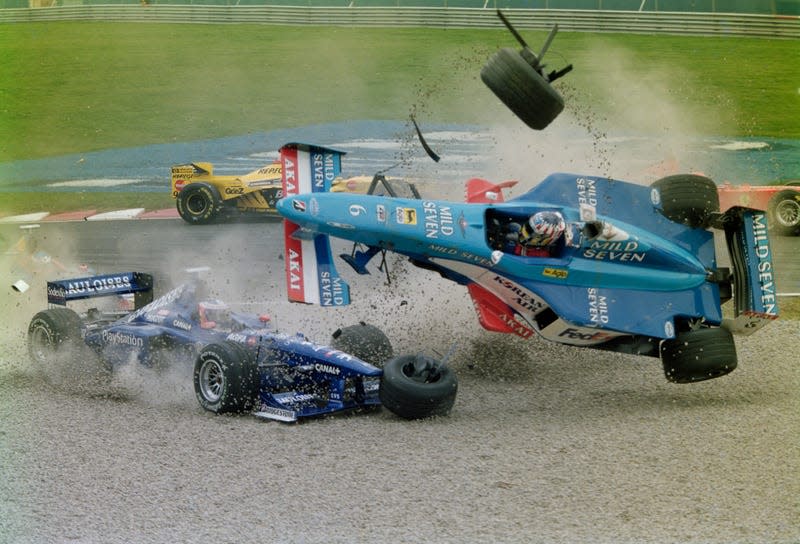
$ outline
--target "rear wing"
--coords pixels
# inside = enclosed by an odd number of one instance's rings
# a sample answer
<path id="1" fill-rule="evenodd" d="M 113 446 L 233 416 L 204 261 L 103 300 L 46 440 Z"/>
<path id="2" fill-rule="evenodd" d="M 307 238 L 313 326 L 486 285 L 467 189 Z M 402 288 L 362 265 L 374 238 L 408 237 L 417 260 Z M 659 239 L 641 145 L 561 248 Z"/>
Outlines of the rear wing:
<path id="1" fill-rule="evenodd" d="M 303 231 L 297 224 L 284 219 L 284 243 L 287 290 L 289 301 L 328 306 L 342 306 L 350 303 L 349 286 L 339 275 L 335 267 L 328 235 Z M 295 195 L 330 191 L 332 182 L 341 174 L 341 158 L 345 152 L 314 145 L 298 143 L 288 143 L 281 147 L 280 153 L 283 193 L 284 197 L 290 197 Z M 316 214 L 318 210 L 310 209 L 307 213 Z M 312 198 L 309 205 L 313 208 L 315 202 Z M 296 200 L 294 205 L 305 205 Z"/>
<path id="2" fill-rule="evenodd" d="M 724 325 L 733 332 L 744 334 L 752 333 L 778 317 L 779 312 L 776 293 L 774 269 L 767 227 L 766 212 L 749 208 L 733 207 L 722 216 L 722 227 L 725 232 L 726 241 L 734 272 L 734 318 L 725 321 Z"/>
<path id="3" fill-rule="evenodd" d="M 134 308 L 138 309 L 152 301 L 153 297 L 153 279 L 151 275 L 137 272 L 90 276 L 72 279 L 60 280 L 47 282 L 47 295 L 48 303 L 58 305 L 65 306 L 70 301 L 115 295 L 134 294 Z"/>

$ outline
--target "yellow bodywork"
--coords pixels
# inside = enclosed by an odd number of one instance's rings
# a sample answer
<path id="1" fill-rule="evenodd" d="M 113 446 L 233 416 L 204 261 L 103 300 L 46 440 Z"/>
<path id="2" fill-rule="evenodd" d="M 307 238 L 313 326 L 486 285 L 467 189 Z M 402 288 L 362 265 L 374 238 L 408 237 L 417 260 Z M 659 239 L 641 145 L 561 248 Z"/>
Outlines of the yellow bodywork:
<path id="1" fill-rule="evenodd" d="M 190 184 L 202 182 L 214 186 L 217 190 L 221 199 L 225 201 L 236 199 L 235 204 L 240 211 L 275 212 L 274 203 L 282 197 L 281 174 L 281 164 L 277 161 L 244 175 L 214 175 L 213 170 L 213 164 L 205 162 L 196 162 L 188 164 L 171 166 L 171 181 L 172 197 L 177 198 L 179 192 Z"/>

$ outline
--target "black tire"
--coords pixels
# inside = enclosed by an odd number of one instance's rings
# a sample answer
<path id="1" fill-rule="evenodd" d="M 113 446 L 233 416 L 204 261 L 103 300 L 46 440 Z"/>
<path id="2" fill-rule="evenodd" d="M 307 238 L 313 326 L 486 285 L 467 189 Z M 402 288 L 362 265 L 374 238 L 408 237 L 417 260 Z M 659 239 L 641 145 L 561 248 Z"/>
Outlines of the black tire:
<path id="1" fill-rule="evenodd" d="M 676 338 L 662 342 L 660 350 L 663 367 L 667 380 L 674 383 L 691 383 L 716 378 L 729 373 L 737 367 L 737 357 L 735 345 L 732 334 L 728 330 L 720 328 L 704 328 L 696 330 L 679 333 Z"/>
<path id="2" fill-rule="evenodd" d="M 777 234 L 783 236 L 789 236 L 797 234 L 800 230 L 800 191 L 790 190 L 784 190 L 775 194 L 770 200 L 767 207 L 767 211 L 770 229 Z"/>
<path id="3" fill-rule="evenodd" d="M 386 335 L 377 327 L 361 322 L 359 324 L 337 329 L 332 335 L 331 347 L 346 353 L 380 368 L 393 356 L 393 349 L 390 341 Z"/>
<path id="4" fill-rule="evenodd" d="M 532 129 L 541 130 L 548 126 L 564 109 L 564 100 L 547 80 L 524 59 L 520 52 L 509 48 L 503 48 L 490 58 L 481 71 L 481 78 L 487 87 L 517 116 Z"/>
<path id="5" fill-rule="evenodd" d="M 406 419 L 418 419 L 449 414 L 454 403 L 457 391 L 457 378 L 450 368 L 438 361 L 421 355 L 407 355 L 394 358 L 386 363 L 380 383 L 379 396 L 383 405 L 395 414 Z"/>
<path id="6" fill-rule="evenodd" d="M 256 364 L 251 353 L 239 343 L 227 342 L 205 346 L 198 355 L 194 369 L 194 388 L 199 404 L 206 410 L 217 414 L 230 413 L 242 413 L 251 411 L 256 403 L 259 391 L 259 378 Z"/>
<path id="7" fill-rule="evenodd" d="M 656 181 L 650 186 L 659 190 L 662 209 L 661 213 L 670 220 L 694 228 L 706 228 L 709 224 L 712 214 L 719 211 L 719 194 L 716 184 L 710 179 L 704 176 L 688 174 L 681 174 L 666 177 Z"/>
<path id="8" fill-rule="evenodd" d="M 190 224 L 207 224 L 213 222 L 219 215 L 222 208 L 222 200 L 217 189 L 212 185 L 205 183 L 193 183 L 184 187 L 178 194 L 176 201 L 177 211 L 184 221 Z"/>
<path id="9" fill-rule="evenodd" d="M 82 345 L 81 338 L 81 320 L 77 313 L 68 308 L 53 308 L 41 311 L 34 315 L 29 325 L 27 334 L 28 342 L 28 352 L 32 361 L 38 368 L 43 370 L 47 369 L 53 358 L 57 353 L 61 354 L 78 348 Z"/>

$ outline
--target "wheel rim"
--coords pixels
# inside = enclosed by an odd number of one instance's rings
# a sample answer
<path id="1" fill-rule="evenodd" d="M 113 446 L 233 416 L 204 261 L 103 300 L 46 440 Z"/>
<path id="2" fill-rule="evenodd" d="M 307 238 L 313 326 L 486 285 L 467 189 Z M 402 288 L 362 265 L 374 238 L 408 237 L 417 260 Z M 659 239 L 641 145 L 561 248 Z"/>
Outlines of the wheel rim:
<path id="1" fill-rule="evenodd" d="M 206 360 L 203 364 L 200 370 L 199 383 L 201 393 L 206 400 L 211 403 L 215 403 L 220 400 L 224 386 L 224 378 L 223 369 L 217 360 Z"/>
<path id="2" fill-rule="evenodd" d="M 205 199 L 203 195 L 197 194 L 193 194 L 188 197 L 186 202 L 186 206 L 189 212 L 194 215 L 199 215 L 203 213 L 207 208 L 207 204 Z"/>
<path id="3" fill-rule="evenodd" d="M 800 204 L 795 200 L 790 200 L 786 199 L 778 204 L 775 209 L 775 215 L 778 222 L 785 227 L 795 227 L 800 221 Z"/>
<path id="4" fill-rule="evenodd" d="M 417 357 L 414 361 L 403 365 L 402 370 L 403 374 L 408 378 L 416 382 L 423 383 L 435 383 L 441 378 L 441 374 L 439 370 L 439 366 L 434 362 L 428 359 Z"/>
<path id="5" fill-rule="evenodd" d="M 36 326 L 31 333 L 30 343 L 31 347 L 31 353 L 36 361 L 39 363 L 44 363 L 55 350 L 53 346 L 53 340 L 49 330 L 44 327 Z"/>

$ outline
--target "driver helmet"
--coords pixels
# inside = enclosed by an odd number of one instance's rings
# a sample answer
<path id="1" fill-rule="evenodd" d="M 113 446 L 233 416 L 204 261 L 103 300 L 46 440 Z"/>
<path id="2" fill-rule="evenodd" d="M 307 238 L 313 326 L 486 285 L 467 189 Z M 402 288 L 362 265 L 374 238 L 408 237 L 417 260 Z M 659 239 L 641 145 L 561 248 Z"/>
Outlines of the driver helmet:
<path id="1" fill-rule="evenodd" d="M 565 232 L 566 228 L 565 222 L 561 213 L 554 211 L 541 211 L 533 214 L 525 224 L 523 224 L 520 233 L 520 243 L 527 246 L 545 247 L 556 243 L 561 235 Z"/>
<path id="2" fill-rule="evenodd" d="M 209 323 L 214 323 L 218 326 L 226 327 L 230 324 L 231 320 L 230 310 L 227 304 L 217 299 L 211 299 L 199 302 L 198 307 L 198 311 L 201 324 Z"/>

